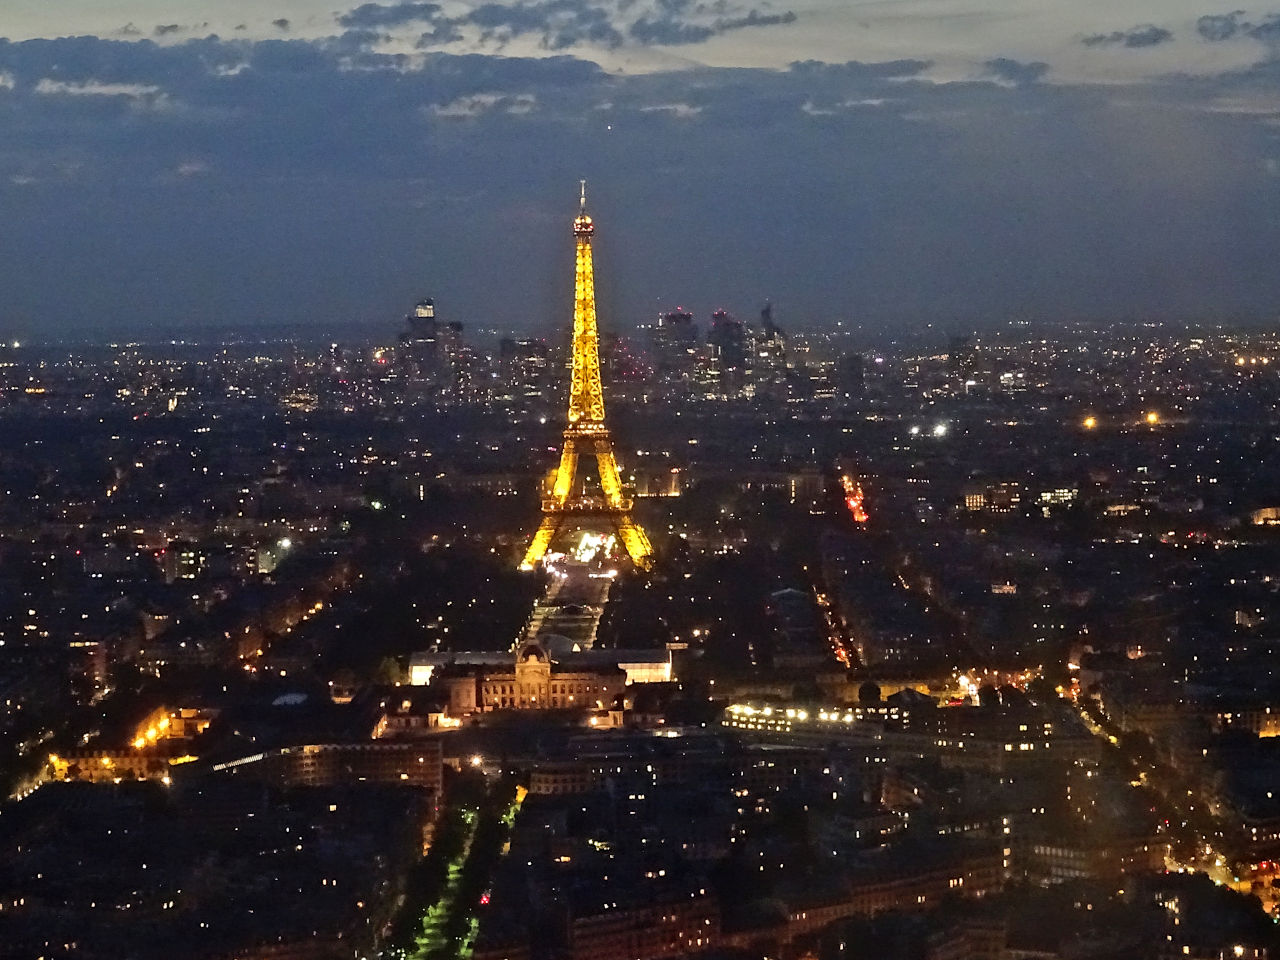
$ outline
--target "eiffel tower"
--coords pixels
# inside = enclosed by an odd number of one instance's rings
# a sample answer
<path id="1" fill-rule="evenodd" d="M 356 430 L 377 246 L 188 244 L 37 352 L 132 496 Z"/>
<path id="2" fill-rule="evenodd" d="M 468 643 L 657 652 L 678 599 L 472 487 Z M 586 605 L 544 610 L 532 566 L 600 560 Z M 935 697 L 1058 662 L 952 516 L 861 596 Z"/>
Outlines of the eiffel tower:
<path id="1" fill-rule="evenodd" d="M 522 561 L 521 569 L 531 569 L 541 560 L 554 540 L 571 521 L 594 520 L 611 525 L 635 566 L 647 570 L 652 562 L 650 542 L 644 530 L 631 519 L 632 500 L 624 495 L 609 430 L 606 424 L 598 344 L 592 248 L 595 226 L 586 211 L 585 179 L 581 183 L 580 210 L 573 224 L 576 248 L 575 293 L 571 375 L 567 425 L 564 432 L 561 458 L 550 489 L 542 502 L 542 521 Z M 595 453 L 600 484 L 600 495 L 572 497 L 580 452 Z"/>

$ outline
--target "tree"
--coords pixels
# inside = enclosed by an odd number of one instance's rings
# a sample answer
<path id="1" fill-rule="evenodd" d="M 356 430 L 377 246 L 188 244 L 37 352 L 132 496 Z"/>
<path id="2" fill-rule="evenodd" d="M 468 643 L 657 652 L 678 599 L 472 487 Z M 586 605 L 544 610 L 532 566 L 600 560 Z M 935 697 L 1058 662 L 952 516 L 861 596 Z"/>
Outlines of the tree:
<path id="1" fill-rule="evenodd" d="M 373 677 L 375 683 L 381 685 L 395 685 L 403 680 L 403 672 L 398 662 L 394 657 L 385 656 L 378 664 Z"/>

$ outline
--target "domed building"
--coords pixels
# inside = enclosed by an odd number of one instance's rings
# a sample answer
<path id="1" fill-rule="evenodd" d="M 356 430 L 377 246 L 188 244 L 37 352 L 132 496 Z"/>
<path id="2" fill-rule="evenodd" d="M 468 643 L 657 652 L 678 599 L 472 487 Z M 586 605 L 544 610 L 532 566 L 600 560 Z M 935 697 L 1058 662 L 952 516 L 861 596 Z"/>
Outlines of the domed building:
<path id="1" fill-rule="evenodd" d="M 527 640 L 516 649 L 512 668 L 508 670 L 470 670 L 460 674 L 447 670 L 441 679 L 449 693 L 449 711 L 453 716 L 504 709 L 607 709 L 626 688 L 627 671 L 616 663 L 581 665 L 579 669 L 563 669 L 559 660 L 539 640 Z"/>

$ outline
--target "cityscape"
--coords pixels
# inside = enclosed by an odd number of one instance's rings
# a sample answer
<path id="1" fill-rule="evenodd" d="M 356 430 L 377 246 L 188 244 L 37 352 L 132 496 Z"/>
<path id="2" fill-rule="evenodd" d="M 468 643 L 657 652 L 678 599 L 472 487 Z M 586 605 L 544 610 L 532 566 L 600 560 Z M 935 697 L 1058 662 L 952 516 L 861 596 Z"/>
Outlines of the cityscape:
<path id="1" fill-rule="evenodd" d="M 756 318 L 671 311 L 626 332 L 597 321 L 593 221 L 584 182 L 576 218 L 573 320 L 554 336 L 480 342 L 439 303 L 424 298 L 378 342 L 235 341 L 4 346 L 2 362 L 3 772 L 0 938 L 5 956 L 648 960 L 661 957 L 1268 957 L 1276 947 L 1280 900 L 1280 681 L 1276 676 L 1280 466 L 1275 431 L 1280 338 L 1270 331 L 1222 327 L 1002 325 L 972 333 L 870 345 L 853 332 L 805 333 L 766 302 Z"/>
<path id="2" fill-rule="evenodd" d="M 1280 123 L 1280 8 L 1216 8 L 1197 0 L 1030 4 L 1016 0 L 243 0 L 9 0 L 0 19 L 0 960 L 1280 960 Z"/>

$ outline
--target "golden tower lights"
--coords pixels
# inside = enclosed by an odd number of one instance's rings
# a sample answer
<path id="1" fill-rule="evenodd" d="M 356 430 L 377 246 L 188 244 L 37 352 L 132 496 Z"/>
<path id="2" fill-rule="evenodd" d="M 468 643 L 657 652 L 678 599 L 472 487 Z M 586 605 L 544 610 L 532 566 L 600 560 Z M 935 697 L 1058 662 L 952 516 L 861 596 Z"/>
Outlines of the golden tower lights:
<path id="1" fill-rule="evenodd" d="M 543 518 L 520 567 L 531 570 L 544 555 L 570 516 L 599 518 L 610 522 L 635 566 L 647 570 L 652 562 L 650 541 L 642 528 L 631 519 L 632 501 L 624 495 L 609 430 L 606 425 L 599 354 L 591 240 L 595 228 L 585 209 L 585 180 L 581 182 L 580 211 L 573 224 L 576 248 L 575 293 L 572 356 L 568 417 L 560 460 L 551 488 L 542 503 Z M 584 449 L 596 457 L 601 488 L 600 495 L 571 498 L 580 450 Z"/>

